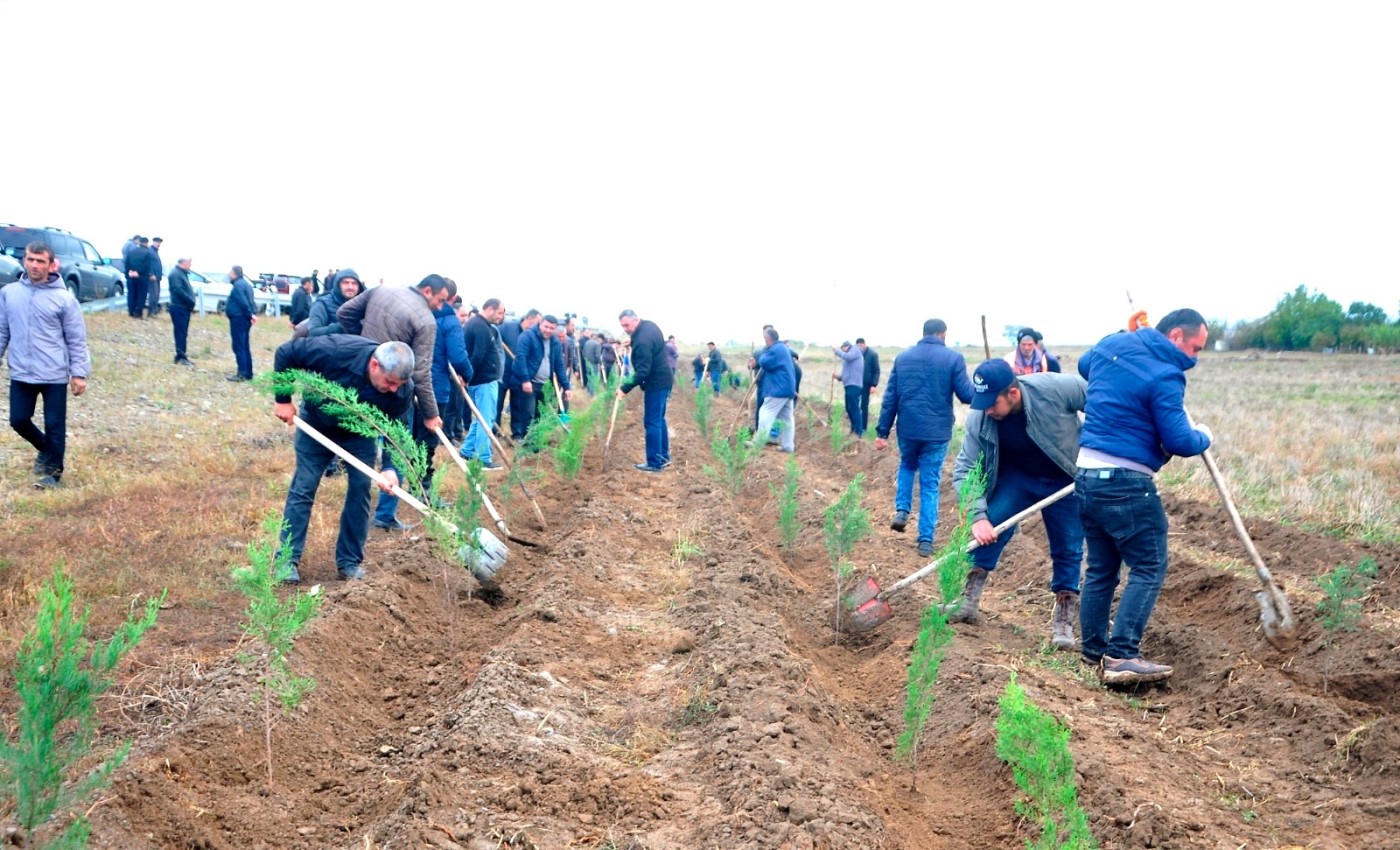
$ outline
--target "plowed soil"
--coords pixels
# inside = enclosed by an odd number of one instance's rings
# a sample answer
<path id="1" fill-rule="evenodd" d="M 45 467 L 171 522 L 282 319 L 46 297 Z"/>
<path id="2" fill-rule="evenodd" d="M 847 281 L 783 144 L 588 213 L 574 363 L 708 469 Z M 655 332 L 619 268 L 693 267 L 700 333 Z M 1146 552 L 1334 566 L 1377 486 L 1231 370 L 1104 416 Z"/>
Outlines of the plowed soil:
<path id="1" fill-rule="evenodd" d="M 989 583 L 981 624 L 960 626 L 937 682 L 937 701 L 916 771 L 891 759 L 901 724 L 905 671 L 920 612 L 936 589 L 927 581 L 892 599 L 896 617 L 872 633 L 837 637 L 819 514 L 857 472 L 866 472 L 874 533 L 856 549 L 857 566 L 886 585 L 923 565 L 912 538 L 887 529 L 897 454 L 862 443 L 835 455 L 823 430 L 800 425 L 803 537 L 795 549 L 780 549 L 774 496 L 786 456 L 772 451 L 757 462 L 737 500 L 702 470 L 712 459 L 690 416 L 688 393 L 675 394 L 671 414 L 675 466 L 658 476 L 632 470 L 641 453 L 640 404 L 620 422 L 608 457 L 592 444 L 577 484 L 550 479 L 537 488 L 550 527 L 541 529 L 520 499 L 511 504 L 512 531 L 542 545 L 514 545 L 500 595 L 483 596 L 459 566 L 441 560 L 430 541 L 373 533 L 366 582 L 336 582 L 324 526 L 301 571 L 305 580 L 325 582 L 327 604 L 294 650 L 294 666 L 319 683 L 299 709 L 276 724 L 273 784 L 267 780 L 260 708 L 233 622 L 224 617 L 212 638 L 199 612 L 171 610 L 141 649 L 147 671 L 125 691 L 149 694 L 129 722 L 142 730 L 132 754 L 94 811 L 94 846 L 116 848 L 683 848 L 1016 848 L 1035 834 L 1012 812 L 1018 789 L 994 751 L 997 701 L 1013 669 L 1034 700 L 1069 723 L 1084 805 L 1103 847 L 1400 848 L 1400 641 L 1396 552 L 1251 521 L 1249 531 L 1293 600 L 1302 636 L 1288 652 L 1270 647 L 1257 626 L 1256 582 L 1223 510 L 1215 505 L 1170 501 L 1172 568 L 1143 650 L 1177 667 L 1169 684 L 1108 692 L 1078 667 L 1077 654 L 1049 652 L 1049 557 L 1038 518 L 1025 524 Z M 1328 651 L 1312 614 L 1317 591 L 1306 578 L 1367 555 L 1382 565 L 1360 632 L 1342 634 Z M 329 485 L 316 509 L 333 525 L 339 494 Z M 716 401 L 716 421 L 727 428 L 739 399 Z M 945 475 L 939 541 L 946 539 L 951 500 Z M 677 558 L 681 535 L 703 551 Z M 200 641 L 199 663 L 158 663 L 188 657 Z"/>

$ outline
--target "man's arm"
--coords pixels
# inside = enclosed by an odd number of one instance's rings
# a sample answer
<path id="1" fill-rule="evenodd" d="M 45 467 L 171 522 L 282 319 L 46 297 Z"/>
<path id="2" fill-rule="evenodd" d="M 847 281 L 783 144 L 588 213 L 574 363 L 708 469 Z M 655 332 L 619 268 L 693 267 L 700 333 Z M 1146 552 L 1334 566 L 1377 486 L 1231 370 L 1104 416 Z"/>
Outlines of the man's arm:
<path id="1" fill-rule="evenodd" d="M 954 492 L 959 492 L 962 484 L 980 458 L 986 461 L 981 439 L 981 434 L 986 422 L 985 412 L 975 411 L 968 414 L 965 424 L 965 432 L 962 444 L 954 466 L 952 484 Z M 988 514 L 987 493 L 983 492 L 971 506 L 971 516 L 974 522 L 987 520 Z M 984 475 L 989 476 L 988 470 L 983 469 Z M 993 542 L 989 540 L 981 542 Z"/>
<path id="2" fill-rule="evenodd" d="M 1209 448 L 1211 441 L 1206 435 L 1192 426 L 1184 408 L 1184 377 L 1173 376 L 1157 382 L 1152 391 L 1151 400 L 1151 412 L 1164 450 L 1173 455 L 1187 457 L 1199 455 Z"/>
<path id="3" fill-rule="evenodd" d="M 961 354 L 955 354 L 955 362 L 952 375 L 953 383 L 953 391 L 957 398 L 965 404 L 970 404 L 974 394 L 973 386 L 969 377 L 965 360 Z"/>
<path id="4" fill-rule="evenodd" d="M 81 395 L 85 387 L 85 381 L 90 373 L 91 366 L 85 326 L 77 299 L 69 298 L 65 300 L 62 320 L 65 343 L 68 349 L 69 369 L 75 395 Z"/>
<path id="5" fill-rule="evenodd" d="M 420 324 L 415 331 L 413 347 L 415 356 L 415 365 L 413 374 L 415 385 L 415 395 L 418 401 L 420 412 L 426 424 L 436 419 L 440 421 L 431 378 L 431 370 L 436 339 L 436 322 L 430 317 Z"/>

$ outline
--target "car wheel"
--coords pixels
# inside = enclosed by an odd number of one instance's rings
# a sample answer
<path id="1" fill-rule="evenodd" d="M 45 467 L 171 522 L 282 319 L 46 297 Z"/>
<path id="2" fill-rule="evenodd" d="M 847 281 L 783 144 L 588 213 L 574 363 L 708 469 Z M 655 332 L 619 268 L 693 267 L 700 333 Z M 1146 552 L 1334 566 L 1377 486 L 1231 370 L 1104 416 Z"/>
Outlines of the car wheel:
<path id="1" fill-rule="evenodd" d="M 124 286 L 122 282 L 117 282 L 113 288 L 113 297 L 123 297 L 125 293 L 124 290 Z"/>
<path id="2" fill-rule="evenodd" d="M 81 301 L 79 281 L 76 279 L 69 279 L 66 283 L 67 288 L 71 292 L 75 299 Z"/>

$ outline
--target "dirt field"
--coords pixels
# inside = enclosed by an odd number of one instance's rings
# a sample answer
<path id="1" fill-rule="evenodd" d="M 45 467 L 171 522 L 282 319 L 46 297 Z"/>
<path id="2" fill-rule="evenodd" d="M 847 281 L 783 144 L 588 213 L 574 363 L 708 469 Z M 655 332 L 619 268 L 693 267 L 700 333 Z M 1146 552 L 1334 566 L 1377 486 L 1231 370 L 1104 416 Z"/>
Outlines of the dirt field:
<path id="1" fill-rule="evenodd" d="M 869 848 L 1017 847 L 1032 834 L 1011 810 L 1018 791 L 994 751 L 996 702 L 1013 669 L 1033 699 L 1068 722 L 1091 828 L 1104 847 L 1400 848 L 1400 596 L 1396 550 L 1256 521 L 1248 524 L 1265 558 L 1290 591 L 1303 636 L 1290 653 L 1271 649 L 1258 629 L 1253 580 L 1224 512 L 1215 505 L 1168 499 L 1173 564 L 1143 650 L 1177 666 L 1170 684 L 1126 693 L 1108 692 L 1078 669 L 1077 655 L 1049 652 L 1049 561 L 1039 520 L 1028 521 L 991 578 L 980 626 L 961 626 L 940 673 L 934 712 L 917 774 L 891 760 L 901 721 L 905 669 L 919 614 L 935 588 L 927 581 L 893 600 L 896 618 L 871 634 L 836 641 L 819 513 L 858 471 L 867 473 L 875 533 L 856 549 L 857 566 L 887 584 L 921 566 L 912 538 L 887 529 L 897 455 L 864 443 L 835 456 L 821 431 L 799 430 L 804 533 L 793 551 L 778 547 L 776 505 L 767 484 L 781 482 L 784 454 L 761 457 L 737 501 L 701 471 L 712 460 L 691 419 L 687 393 L 676 393 L 671 413 L 675 467 L 654 477 L 630 469 L 641 453 L 640 403 L 621 421 L 605 464 L 600 443 L 591 446 L 578 484 L 550 479 L 536 489 L 551 525 L 540 529 L 523 502 L 512 504 L 512 530 L 542 543 L 536 550 L 514 544 L 501 595 L 481 597 L 459 567 L 441 561 L 429 541 L 373 533 L 364 583 L 337 582 L 331 553 L 340 481 L 323 489 L 301 575 L 326 587 L 324 611 L 297 644 L 293 664 L 319 685 L 275 730 L 275 781 L 267 787 L 254 677 L 239 660 L 241 602 L 222 581 L 246 538 L 167 529 L 140 543 L 208 568 L 215 590 L 196 601 L 177 598 L 142 646 L 118 693 L 104 701 L 104 732 L 138 737 L 131 757 L 92 811 L 95 848 L 144 848 Z M 1382 565 L 1362 631 L 1339 638 L 1328 694 L 1322 691 L 1322 634 L 1313 622 L 1313 575 L 1370 555 Z M 278 508 L 292 453 L 271 426 L 264 435 L 228 435 L 229 454 L 256 455 L 257 465 L 199 497 L 208 508 L 238 510 L 249 535 L 261 511 Z M 121 513 L 134 495 L 95 489 L 67 518 L 98 529 Z M 739 403 L 736 396 L 716 402 L 716 420 L 727 427 Z M 681 534 L 703 550 L 679 563 L 674 550 Z"/>

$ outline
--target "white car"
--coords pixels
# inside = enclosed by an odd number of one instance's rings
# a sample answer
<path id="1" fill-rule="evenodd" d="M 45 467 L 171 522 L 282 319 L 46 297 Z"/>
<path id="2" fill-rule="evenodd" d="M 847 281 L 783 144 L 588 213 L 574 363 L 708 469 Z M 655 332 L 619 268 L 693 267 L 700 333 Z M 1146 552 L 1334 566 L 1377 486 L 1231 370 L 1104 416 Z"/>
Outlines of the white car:
<path id="1" fill-rule="evenodd" d="M 226 303 L 232 290 L 232 283 L 227 273 L 201 273 L 191 270 L 189 274 L 196 301 L 196 309 L 206 312 L 224 312 Z M 254 286 L 254 300 L 259 314 L 279 315 L 290 310 L 290 295 L 271 291 L 265 291 Z"/>

